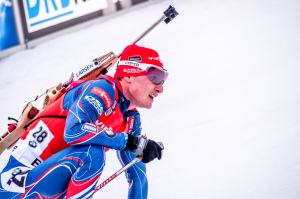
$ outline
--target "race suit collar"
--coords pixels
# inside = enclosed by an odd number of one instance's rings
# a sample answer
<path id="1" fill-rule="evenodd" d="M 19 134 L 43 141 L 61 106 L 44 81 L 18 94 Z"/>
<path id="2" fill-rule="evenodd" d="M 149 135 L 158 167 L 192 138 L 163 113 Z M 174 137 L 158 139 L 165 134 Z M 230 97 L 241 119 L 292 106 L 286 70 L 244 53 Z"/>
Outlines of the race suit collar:
<path id="1" fill-rule="evenodd" d="M 124 95 L 122 91 L 123 91 L 122 88 L 122 87 L 118 79 L 115 79 L 115 84 L 117 88 L 118 94 L 118 104 L 122 113 L 122 115 L 124 115 L 128 108 L 130 104 L 130 102 Z"/>

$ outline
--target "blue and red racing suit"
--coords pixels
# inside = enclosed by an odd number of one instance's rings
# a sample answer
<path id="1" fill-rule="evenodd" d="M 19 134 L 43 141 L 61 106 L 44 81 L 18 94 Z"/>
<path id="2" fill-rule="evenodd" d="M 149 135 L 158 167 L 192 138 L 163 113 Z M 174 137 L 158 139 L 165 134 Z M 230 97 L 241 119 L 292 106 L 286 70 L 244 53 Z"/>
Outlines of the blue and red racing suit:
<path id="1" fill-rule="evenodd" d="M 73 85 L 71 89 L 58 100 L 49 106 L 40 114 L 38 119 L 32 123 L 14 147 L 8 163 L 1 173 L 0 198 L 63 198 L 65 195 L 68 198 L 81 198 L 94 189 L 105 165 L 105 152 L 109 149 L 115 149 L 122 166 L 131 161 L 135 156 L 130 150 L 122 151 L 125 147 L 127 143 L 128 133 L 138 136 L 141 132 L 140 116 L 137 110 L 127 110 L 130 103 L 124 96 L 122 92 L 122 88 L 119 81 L 109 76 L 106 76 L 99 79 Z M 129 193 L 128 198 L 147 198 L 148 186 L 146 174 L 146 167 L 144 163 L 139 162 L 126 171 L 126 177 L 129 183 Z"/>

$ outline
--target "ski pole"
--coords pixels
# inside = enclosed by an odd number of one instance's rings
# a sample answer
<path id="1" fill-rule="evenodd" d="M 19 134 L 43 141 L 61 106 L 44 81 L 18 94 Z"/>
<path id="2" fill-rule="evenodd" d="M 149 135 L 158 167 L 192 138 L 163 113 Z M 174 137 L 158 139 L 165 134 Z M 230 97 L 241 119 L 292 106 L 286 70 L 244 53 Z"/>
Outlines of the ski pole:
<path id="1" fill-rule="evenodd" d="M 167 10 L 164 11 L 164 15 L 160 17 L 157 21 L 141 34 L 138 38 L 134 40 L 131 44 L 135 44 L 143 38 L 158 25 L 163 21 L 167 24 L 172 20 L 178 15 L 178 13 L 175 9 L 175 8 L 170 5 Z M 118 54 L 118 59 L 122 54 L 122 52 Z"/>
<path id="2" fill-rule="evenodd" d="M 107 179 L 104 181 L 94 189 L 94 190 L 84 197 L 84 199 L 90 199 L 94 194 L 111 181 L 122 173 L 130 167 L 141 160 L 142 160 L 143 157 L 142 156 L 138 156 L 136 157 L 129 163 L 123 167 Z"/>
<path id="3" fill-rule="evenodd" d="M 107 184 L 122 173 L 123 172 L 136 163 L 143 159 L 143 157 L 141 156 L 137 156 L 130 162 L 115 173 L 114 174 L 104 181 L 94 189 L 94 190 L 84 197 L 82 198 L 85 199 L 91 199 L 94 194 Z M 160 149 L 164 150 L 164 146 L 162 142 L 157 142 L 157 144 L 162 148 Z"/>

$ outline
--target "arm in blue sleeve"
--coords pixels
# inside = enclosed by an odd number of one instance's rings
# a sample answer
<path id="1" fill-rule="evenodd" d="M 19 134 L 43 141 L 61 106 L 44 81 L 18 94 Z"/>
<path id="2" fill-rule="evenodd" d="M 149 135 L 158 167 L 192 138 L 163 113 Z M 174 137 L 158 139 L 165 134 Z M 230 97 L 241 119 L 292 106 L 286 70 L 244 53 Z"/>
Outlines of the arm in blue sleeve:
<path id="1" fill-rule="evenodd" d="M 94 124 L 99 116 L 103 114 L 105 111 L 111 107 L 113 103 L 110 103 L 110 107 L 107 107 L 107 97 L 109 97 L 112 102 L 115 98 L 115 91 L 112 85 L 111 85 L 105 80 L 98 80 L 87 83 L 82 89 L 70 109 L 67 117 L 65 130 L 64 134 L 64 138 L 67 143 L 74 145 L 99 145 L 118 150 L 124 149 L 127 143 L 128 136 L 123 133 L 112 133 L 100 128 Z M 94 93 L 93 91 L 96 89 L 100 89 L 106 92 L 105 97 Z"/>
<path id="2" fill-rule="evenodd" d="M 129 184 L 128 195 L 128 199 L 147 199 L 148 191 L 148 181 L 146 171 L 146 164 L 141 161 L 132 166 L 126 170 L 126 178 Z M 119 160 L 123 167 L 126 165 L 136 157 L 137 156 L 130 151 L 128 150 L 124 151 L 117 151 L 117 155 Z"/>
<path id="3" fill-rule="evenodd" d="M 128 132 L 131 134 L 135 136 L 140 136 L 141 134 L 142 127 L 141 126 L 140 114 L 138 113 L 137 112 L 134 116 L 134 122 L 131 132 Z"/>
<path id="4" fill-rule="evenodd" d="M 148 191 L 148 183 L 146 171 L 146 164 L 141 161 L 132 166 L 126 170 L 126 177 L 129 184 L 128 194 L 128 198 L 131 199 L 147 199 Z M 130 151 L 128 150 L 125 151 L 117 151 L 117 155 L 119 160 L 123 167 L 124 166 L 126 165 L 130 162 L 137 156 Z M 130 134 L 137 136 L 141 135 L 141 125 L 140 116 L 141 115 L 137 114 L 134 117 L 134 124 Z"/>

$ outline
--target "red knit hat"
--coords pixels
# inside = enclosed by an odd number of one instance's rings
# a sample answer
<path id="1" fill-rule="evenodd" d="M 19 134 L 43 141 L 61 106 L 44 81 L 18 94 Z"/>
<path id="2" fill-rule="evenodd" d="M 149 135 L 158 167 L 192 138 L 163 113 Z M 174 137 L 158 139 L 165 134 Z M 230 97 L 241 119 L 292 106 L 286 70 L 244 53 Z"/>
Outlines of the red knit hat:
<path id="1" fill-rule="evenodd" d="M 118 64 L 114 77 L 116 78 L 128 76 L 140 76 L 145 75 L 145 71 L 147 67 L 151 66 L 155 66 L 163 69 L 163 65 L 157 52 L 154 50 L 148 48 L 142 47 L 135 45 L 129 45 L 123 51 L 119 61 Z"/>

